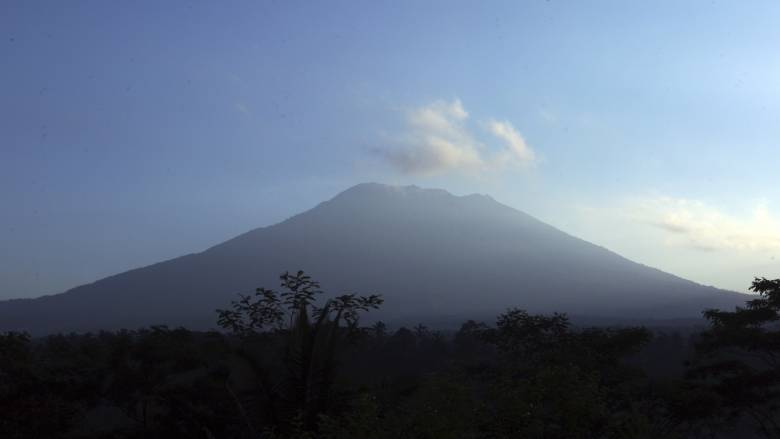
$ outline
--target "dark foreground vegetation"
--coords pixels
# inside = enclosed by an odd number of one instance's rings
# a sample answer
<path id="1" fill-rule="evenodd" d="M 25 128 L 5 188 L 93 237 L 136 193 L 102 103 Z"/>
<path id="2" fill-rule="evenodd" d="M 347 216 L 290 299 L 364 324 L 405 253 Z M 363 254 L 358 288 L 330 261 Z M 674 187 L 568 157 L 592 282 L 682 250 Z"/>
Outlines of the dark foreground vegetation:
<path id="1" fill-rule="evenodd" d="M 705 311 L 710 326 L 699 332 L 679 333 L 638 328 L 574 328 L 564 314 L 534 315 L 512 308 L 489 324 L 466 321 L 457 333 L 439 333 L 422 325 L 390 331 L 381 322 L 367 328 L 359 325 L 359 316 L 382 305 L 380 296 L 343 295 L 318 306 L 319 285 L 301 272 L 282 275 L 282 292 L 260 289 L 218 312 L 218 322 L 225 332 L 194 332 L 181 328 L 153 327 L 143 330 L 59 335 L 34 340 L 22 333 L 0 333 L 0 438 L 453 438 L 613 438 L 780 437 L 780 331 L 777 326 L 780 308 L 780 280 L 755 279 L 752 289 L 761 295 L 736 311 Z"/>

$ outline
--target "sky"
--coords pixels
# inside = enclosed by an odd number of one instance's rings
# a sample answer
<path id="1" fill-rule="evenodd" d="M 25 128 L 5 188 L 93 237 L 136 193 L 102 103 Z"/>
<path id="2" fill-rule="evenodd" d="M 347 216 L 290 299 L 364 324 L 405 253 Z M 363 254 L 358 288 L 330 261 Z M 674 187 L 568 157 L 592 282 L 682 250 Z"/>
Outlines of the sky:
<path id="1" fill-rule="evenodd" d="M 0 299 L 48 295 L 113 274 L 204 249 L 251 229 L 276 223 L 326 200 L 354 184 L 370 181 L 444 188 L 455 194 L 484 193 L 568 232 L 639 262 L 708 285 L 745 292 L 754 276 L 780 277 L 780 55 L 780 2 L 665 1 L 644 2 L 596 1 L 178 2 L 0 1 Z"/>

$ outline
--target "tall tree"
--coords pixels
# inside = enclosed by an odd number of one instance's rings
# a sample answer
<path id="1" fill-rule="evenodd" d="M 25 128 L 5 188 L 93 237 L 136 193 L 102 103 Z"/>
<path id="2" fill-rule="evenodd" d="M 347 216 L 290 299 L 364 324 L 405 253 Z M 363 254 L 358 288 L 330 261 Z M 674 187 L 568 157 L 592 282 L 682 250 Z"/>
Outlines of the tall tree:
<path id="1" fill-rule="evenodd" d="M 253 296 L 241 296 L 239 300 L 232 302 L 232 309 L 217 311 L 219 315 L 218 324 L 247 341 L 237 352 L 257 373 L 271 423 L 281 429 L 300 429 L 307 431 L 315 429 L 320 416 L 328 411 L 330 405 L 334 403 L 332 392 L 335 368 L 335 354 L 341 336 L 346 332 L 356 330 L 361 313 L 378 308 L 384 300 L 378 295 L 361 296 L 354 294 L 345 294 L 326 301 L 322 307 L 316 307 L 317 297 L 323 294 L 319 284 L 301 270 L 294 274 L 286 272 L 280 276 L 282 292 L 259 287 Z M 261 361 L 249 351 L 248 347 L 258 339 L 281 342 L 283 351 L 281 360 L 282 376 L 281 385 L 272 385 L 273 366 Z M 246 410 L 237 397 L 240 411 Z M 254 428 L 248 415 L 247 422 L 250 428 Z"/>
<path id="2" fill-rule="evenodd" d="M 753 420 L 762 434 L 770 439 L 780 437 L 780 323 L 780 279 L 756 278 L 749 289 L 759 294 L 757 298 L 746 302 L 746 307 L 737 307 L 734 311 L 708 310 L 703 313 L 712 326 L 702 334 L 697 347 L 699 357 L 690 372 L 690 377 L 698 380 L 720 397 L 720 408 L 735 420 L 746 416 Z"/>

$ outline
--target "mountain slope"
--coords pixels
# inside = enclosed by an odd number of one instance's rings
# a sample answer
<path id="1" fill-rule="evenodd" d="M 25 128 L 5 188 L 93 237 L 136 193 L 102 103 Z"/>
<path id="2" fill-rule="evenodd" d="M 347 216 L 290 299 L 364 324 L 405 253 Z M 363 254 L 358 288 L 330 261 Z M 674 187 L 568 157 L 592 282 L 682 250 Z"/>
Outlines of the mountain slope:
<path id="1" fill-rule="evenodd" d="M 201 328 L 214 326 L 216 308 L 226 307 L 238 292 L 248 292 L 259 286 L 277 287 L 280 272 L 302 269 L 320 281 L 326 291 L 335 292 L 382 293 L 386 299 L 380 317 L 392 319 L 436 317 L 445 315 L 469 317 L 492 314 L 513 305 L 536 311 L 559 311 L 582 315 L 654 318 L 694 318 L 706 307 L 729 307 L 744 301 L 746 296 L 711 288 L 635 263 L 605 249 L 566 234 L 526 214 L 481 195 L 453 196 L 445 191 L 362 183 L 311 209 L 276 225 L 254 230 L 204 251 L 119 274 L 53 296 L 0 302 L 0 330 L 23 329 L 36 333 L 66 330 L 90 330 L 163 324 Z"/>

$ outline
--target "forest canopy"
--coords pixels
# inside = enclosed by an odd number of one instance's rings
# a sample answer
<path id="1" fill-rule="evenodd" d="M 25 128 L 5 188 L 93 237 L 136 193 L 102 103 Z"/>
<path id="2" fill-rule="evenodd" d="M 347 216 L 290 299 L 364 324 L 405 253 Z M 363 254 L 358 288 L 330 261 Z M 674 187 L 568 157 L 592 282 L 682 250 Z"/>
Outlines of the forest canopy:
<path id="1" fill-rule="evenodd" d="M 360 317 L 383 304 L 381 295 L 326 295 L 315 281 L 302 272 L 281 274 L 279 290 L 258 288 L 253 295 L 243 295 L 216 314 L 221 331 L 198 332 L 163 326 L 113 332 L 53 335 L 35 339 L 18 332 L 0 333 L 0 435 L 5 438 L 68 437 L 181 438 L 484 438 L 527 437 L 531 438 L 778 437 L 779 358 L 780 280 L 755 279 L 753 286 L 758 298 L 733 311 L 705 310 L 709 326 L 701 331 L 670 331 L 639 327 L 578 327 L 565 314 L 537 315 L 515 307 L 499 315 L 492 324 L 467 320 L 458 331 L 443 332 L 423 325 L 390 329 L 382 322 L 362 327 Z"/>

